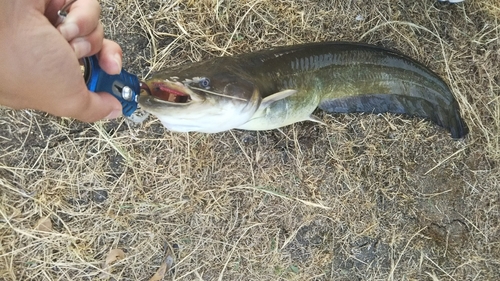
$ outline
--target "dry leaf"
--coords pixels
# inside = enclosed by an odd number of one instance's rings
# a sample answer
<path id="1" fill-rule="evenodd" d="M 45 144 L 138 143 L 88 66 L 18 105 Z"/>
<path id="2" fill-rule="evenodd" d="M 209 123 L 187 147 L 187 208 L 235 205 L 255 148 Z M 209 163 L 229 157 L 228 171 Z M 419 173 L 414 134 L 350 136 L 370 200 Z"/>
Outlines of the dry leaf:
<path id="1" fill-rule="evenodd" d="M 123 250 L 119 249 L 111 249 L 108 254 L 105 261 L 105 266 L 109 266 L 112 263 L 117 260 L 120 260 L 125 258 L 125 254 Z"/>
<path id="2" fill-rule="evenodd" d="M 166 261 L 162 263 L 160 267 L 157 271 L 149 280 L 150 281 L 159 281 L 163 279 L 167 270 L 167 268 L 168 266 Z"/>
<path id="3" fill-rule="evenodd" d="M 150 281 L 159 281 L 163 279 L 166 273 L 167 272 L 168 272 L 173 265 L 174 260 L 172 255 L 170 255 L 171 248 L 168 248 L 167 245 L 165 245 L 166 249 L 166 256 L 165 260 L 157 271 L 149 280 Z"/>
<path id="4" fill-rule="evenodd" d="M 42 232 L 51 232 L 53 231 L 52 227 L 52 223 L 49 217 L 44 217 L 40 219 L 39 219 L 37 223 L 36 222 L 35 230 Z"/>
<path id="5" fill-rule="evenodd" d="M 101 278 L 105 277 L 112 272 L 111 271 L 110 265 L 113 263 L 118 260 L 124 259 L 125 257 L 126 256 L 124 251 L 120 249 L 111 249 L 109 252 L 103 265 L 103 270 L 106 272 L 101 274 Z"/>

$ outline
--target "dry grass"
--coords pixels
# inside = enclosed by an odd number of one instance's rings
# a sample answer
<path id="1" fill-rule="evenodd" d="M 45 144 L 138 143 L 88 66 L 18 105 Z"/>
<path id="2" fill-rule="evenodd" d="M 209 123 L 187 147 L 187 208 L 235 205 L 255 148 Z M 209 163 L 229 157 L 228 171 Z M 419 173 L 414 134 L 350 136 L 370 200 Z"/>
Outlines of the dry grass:
<path id="1" fill-rule="evenodd" d="M 465 141 L 452 141 L 447 133 L 429 122 L 390 115 L 320 115 L 328 126 L 304 123 L 269 132 L 234 131 L 221 134 L 177 134 L 168 132 L 152 117 L 140 126 L 124 120 L 88 124 L 47 116 L 37 112 L 0 109 L 0 280 L 93 280 L 103 276 L 118 280 L 149 280 L 165 260 L 165 244 L 175 259 L 163 280 L 498 280 L 500 275 L 500 191 L 499 187 L 500 133 L 500 5 L 497 0 L 467 1 L 459 5 L 443 5 L 428 1 L 325 1 L 259 0 L 219 1 L 101 0 L 107 36 L 119 42 L 124 50 L 126 68 L 143 76 L 171 65 L 228 54 L 235 54 L 278 45 L 327 40 L 363 41 L 398 49 L 426 64 L 449 82 L 461 105 L 471 132 Z M 110 262 L 109 276 L 102 267 L 110 250 L 117 248 L 125 251 L 125 258 Z"/>

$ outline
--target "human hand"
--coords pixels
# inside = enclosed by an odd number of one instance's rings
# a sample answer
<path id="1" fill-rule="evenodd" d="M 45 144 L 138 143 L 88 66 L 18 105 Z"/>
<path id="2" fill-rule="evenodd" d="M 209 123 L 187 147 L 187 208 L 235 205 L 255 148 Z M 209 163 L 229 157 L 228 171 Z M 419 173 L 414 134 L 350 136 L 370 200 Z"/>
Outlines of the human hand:
<path id="1" fill-rule="evenodd" d="M 103 28 L 99 21 L 100 7 L 96 0 L 79 0 L 72 5 L 64 22 L 55 28 L 59 18 L 57 12 L 64 4 L 66 0 L 2 0 L 0 6 L 0 104 L 17 109 L 34 109 L 44 111 L 57 116 L 71 117 L 86 122 L 93 122 L 104 118 L 111 119 L 121 115 L 122 109 L 120 102 L 109 93 L 91 93 L 86 87 L 78 59 L 97 54 L 101 68 L 109 74 L 119 74 L 122 66 L 121 59 L 122 51 L 118 44 L 109 40 L 103 39 Z"/>

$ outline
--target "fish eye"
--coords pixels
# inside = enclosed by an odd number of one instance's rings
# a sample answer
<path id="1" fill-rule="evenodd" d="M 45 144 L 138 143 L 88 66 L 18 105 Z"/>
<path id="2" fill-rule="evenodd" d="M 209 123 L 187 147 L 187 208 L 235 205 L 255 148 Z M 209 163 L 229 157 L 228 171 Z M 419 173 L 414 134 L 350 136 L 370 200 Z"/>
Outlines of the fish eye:
<path id="1" fill-rule="evenodd" d="M 204 88 L 206 89 L 210 87 L 210 79 L 209 79 L 205 77 L 204 77 L 200 79 L 199 83 L 200 87 Z"/>

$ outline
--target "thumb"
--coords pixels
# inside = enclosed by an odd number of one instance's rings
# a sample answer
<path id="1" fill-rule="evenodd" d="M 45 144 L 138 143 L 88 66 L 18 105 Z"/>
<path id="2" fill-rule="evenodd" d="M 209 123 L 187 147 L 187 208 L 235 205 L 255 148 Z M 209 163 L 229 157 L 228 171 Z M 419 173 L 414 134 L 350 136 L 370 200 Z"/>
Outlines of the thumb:
<path id="1" fill-rule="evenodd" d="M 83 100 L 82 102 L 78 104 L 76 109 L 72 110 L 73 112 L 65 116 L 73 117 L 78 120 L 85 122 L 93 122 L 104 119 L 113 119 L 118 117 L 122 115 L 122 108 L 121 104 L 115 97 L 108 93 L 103 92 L 93 93 L 95 92 L 86 91 L 84 95 L 82 96 Z"/>

